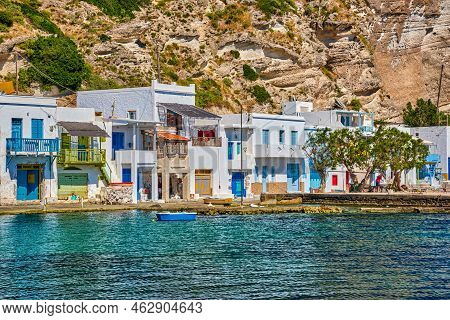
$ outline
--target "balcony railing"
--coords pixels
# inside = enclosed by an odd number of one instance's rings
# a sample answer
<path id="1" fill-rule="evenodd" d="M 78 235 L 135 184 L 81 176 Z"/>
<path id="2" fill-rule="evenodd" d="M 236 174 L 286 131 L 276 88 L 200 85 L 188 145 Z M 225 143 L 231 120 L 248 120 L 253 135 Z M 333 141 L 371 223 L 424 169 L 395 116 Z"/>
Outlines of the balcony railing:
<path id="1" fill-rule="evenodd" d="M 177 155 L 180 157 L 184 157 L 187 155 L 188 149 L 187 143 L 165 143 L 161 145 L 158 145 L 158 157 L 174 157 Z"/>
<path id="2" fill-rule="evenodd" d="M 222 141 L 221 137 L 212 138 L 210 137 L 196 137 L 198 138 L 193 138 L 191 139 L 192 143 L 192 146 L 197 146 L 216 147 L 221 147 L 222 145 Z"/>
<path id="3" fill-rule="evenodd" d="M 59 139 L 55 138 L 56 139 L 42 139 L 20 138 L 6 138 L 7 146 L 7 152 L 24 152 L 29 153 L 50 152 L 48 153 L 55 152 L 59 152 Z"/>
<path id="4" fill-rule="evenodd" d="M 106 150 L 102 149 L 65 149 L 61 150 L 58 156 L 58 164 L 67 165 L 78 165 L 82 164 L 89 165 L 99 165 L 103 166 L 106 162 Z"/>

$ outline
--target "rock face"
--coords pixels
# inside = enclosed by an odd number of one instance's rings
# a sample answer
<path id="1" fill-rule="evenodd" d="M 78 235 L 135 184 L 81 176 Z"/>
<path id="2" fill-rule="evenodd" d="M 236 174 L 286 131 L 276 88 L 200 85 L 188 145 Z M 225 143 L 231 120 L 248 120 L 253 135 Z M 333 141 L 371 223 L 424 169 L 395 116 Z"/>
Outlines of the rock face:
<path id="1" fill-rule="evenodd" d="M 162 81 L 186 83 L 193 80 L 202 89 L 202 80 L 213 79 L 220 91 L 220 99 L 205 103 L 205 107 L 216 113 L 236 112 L 242 106 L 248 111 L 279 112 L 281 102 L 291 96 L 314 102 L 316 109 L 330 108 L 336 98 L 347 104 L 355 98 L 360 100 L 365 110 L 376 112 L 379 119 L 397 116 L 406 103 L 422 97 L 436 100 L 441 64 L 445 64 L 440 105 L 449 104 L 450 96 L 450 1 L 446 0 L 363 0 L 295 1 L 297 9 L 268 16 L 261 11 L 256 1 L 204 0 L 150 1 L 131 19 L 120 19 L 106 15 L 96 7 L 83 1 L 61 0 L 42 0 L 41 10 L 45 10 L 64 33 L 76 41 L 86 60 L 101 77 L 114 79 L 120 84 L 130 86 L 148 85 L 151 79 L 157 77 L 156 51 L 160 50 Z M 25 20 L 22 24 L 15 24 L 5 36 L 0 66 L 0 76 L 4 76 L 12 70 L 12 60 L 8 53 L 27 36 L 42 33 Z M 262 86 L 271 94 L 271 101 L 258 104 L 250 92 L 254 85 Z M 247 63 L 260 74 L 256 81 L 247 80 L 243 75 L 243 67 Z"/>

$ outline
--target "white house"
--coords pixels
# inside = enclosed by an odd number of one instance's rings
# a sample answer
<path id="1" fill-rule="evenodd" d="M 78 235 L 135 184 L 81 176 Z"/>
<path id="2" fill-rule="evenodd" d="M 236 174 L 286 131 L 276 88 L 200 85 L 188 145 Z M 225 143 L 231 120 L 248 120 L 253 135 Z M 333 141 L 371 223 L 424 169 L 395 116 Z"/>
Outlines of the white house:
<path id="1" fill-rule="evenodd" d="M 40 200 L 52 200 L 57 198 L 56 160 L 59 148 L 58 132 L 56 124 L 56 98 L 0 95 L 0 201 L 5 202 Z"/>
<path id="2" fill-rule="evenodd" d="M 189 194 L 190 197 L 216 195 L 226 192 L 226 167 L 222 165 L 226 162 L 226 150 L 222 145 L 219 131 L 220 117 L 195 107 L 195 85 L 183 86 L 164 84 L 153 81 L 151 87 L 77 92 L 77 106 L 85 108 L 94 108 L 96 112 L 101 113 L 104 119 L 112 123 L 112 152 L 110 161 L 119 181 L 134 183 L 133 201 L 149 199 L 154 200 L 167 199 L 167 184 L 172 184 L 174 179 L 181 179 L 180 183 L 185 184 L 184 188 L 189 188 L 182 194 Z M 190 140 L 188 145 L 189 161 L 178 162 L 181 168 L 171 168 L 175 171 L 163 170 L 161 161 L 158 169 L 157 141 L 161 141 L 163 137 L 170 137 L 160 132 L 165 132 L 179 136 L 179 140 L 186 138 Z M 160 156 L 168 154 L 160 152 Z M 220 174 L 219 168 L 225 172 Z"/>
<path id="3" fill-rule="evenodd" d="M 374 114 L 360 111 L 345 110 L 337 109 L 321 111 L 314 111 L 312 102 L 302 102 L 294 100 L 290 100 L 283 105 L 284 114 L 297 115 L 302 116 L 305 120 L 305 139 L 307 139 L 309 134 L 313 134 L 318 128 L 328 128 L 335 130 L 347 128 L 354 130 L 360 130 L 366 135 L 371 135 L 375 132 L 374 121 Z M 344 192 L 349 189 L 350 179 L 348 172 L 342 165 L 329 169 L 327 178 L 325 192 Z M 309 160 L 309 185 L 312 190 L 319 189 L 321 180 L 319 175 Z"/>
<path id="4" fill-rule="evenodd" d="M 307 160 L 302 149 L 302 144 L 304 140 L 304 133 L 305 121 L 303 117 L 298 115 L 282 115 L 252 113 L 243 115 L 243 134 L 241 146 L 240 129 L 241 114 L 224 115 L 222 121 L 228 141 L 229 186 L 235 196 L 240 196 L 242 191 L 241 186 L 244 180 L 244 194 L 248 197 L 265 193 L 309 192 L 309 181 L 308 177 L 309 171 Z M 241 158 L 242 160 L 242 172 L 241 169 Z"/>
<path id="5" fill-rule="evenodd" d="M 111 125 L 100 117 L 95 117 L 95 110 L 91 108 L 74 108 L 58 107 L 56 114 L 57 122 L 61 144 L 57 162 L 58 164 L 58 198 L 63 200 L 75 196 L 86 199 L 93 199 L 100 194 L 101 188 L 107 185 L 111 180 L 111 171 L 107 159 L 110 152 L 111 141 L 110 137 L 111 133 Z"/>

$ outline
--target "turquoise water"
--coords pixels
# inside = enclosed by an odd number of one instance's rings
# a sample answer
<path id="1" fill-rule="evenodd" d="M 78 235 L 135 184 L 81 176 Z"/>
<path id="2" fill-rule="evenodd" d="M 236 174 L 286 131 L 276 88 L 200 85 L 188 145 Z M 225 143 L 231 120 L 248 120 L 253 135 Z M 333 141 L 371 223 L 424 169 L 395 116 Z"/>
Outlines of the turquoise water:
<path id="1" fill-rule="evenodd" d="M 317 298 L 336 299 L 427 298 L 450 299 L 450 215 L 438 214 L 370 214 L 315 215 L 301 214 L 247 216 L 201 217 L 196 222 L 154 222 L 155 213 L 127 212 L 123 213 L 61 214 L 0 216 L 0 299 L 273 299 L 308 299 Z"/>

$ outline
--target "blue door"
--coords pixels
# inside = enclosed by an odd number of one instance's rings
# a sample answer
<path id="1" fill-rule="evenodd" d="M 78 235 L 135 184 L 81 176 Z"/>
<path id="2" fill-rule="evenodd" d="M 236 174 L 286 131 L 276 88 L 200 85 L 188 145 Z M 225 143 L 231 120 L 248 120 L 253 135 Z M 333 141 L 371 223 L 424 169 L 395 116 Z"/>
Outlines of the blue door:
<path id="1" fill-rule="evenodd" d="M 32 119 L 32 134 L 31 138 L 34 139 L 43 139 L 43 119 Z"/>
<path id="2" fill-rule="evenodd" d="M 243 188 L 243 179 L 244 177 L 242 173 L 240 172 L 233 172 L 232 175 L 232 192 L 236 197 L 240 197 L 242 195 L 242 191 L 244 198 L 246 195 L 246 190 L 247 189 Z"/>
<path id="3" fill-rule="evenodd" d="M 310 161 L 310 189 L 318 189 L 320 188 L 321 180 L 319 173 L 315 169 L 312 163 L 312 161 Z"/>
<path id="4" fill-rule="evenodd" d="M 12 118 L 11 129 L 11 138 L 13 138 L 17 140 L 13 140 L 12 145 L 13 150 L 20 151 L 22 150 L 21 142 L 22 136 L 22 119 L 20 118 Z"/>
<path id="5" fill-rule="evenodd" d="M 265 193 L 267 192 L 267 166 L 263 166 L 262 169 L 262 192 Z"/>
<path id="6" fill-rule="evenodd" d="M 27 200 L 38 200 L 39 198 L 39 171 L 37 170 L 27 170 Z"/>
<path id="7" fill-rule="evenodd" d="M 131 182 L 131 168 L 122 168 L 122 182 L 127 183 Z"/>
<path id="8" fill-rule="evenodd" d="M 115 160 L 115 151 L 124 149 L 124 133 L 122 132 L 112 132 L 112 145 L 113 157 Z"/>
<path id="9" fill-rule="evenodd" d="M 297 163 L 291 163 L 287 164 L 287 191 L 290 192 L 298 192 L 299 190 L 299 164 Z"/>
<path id="10" fill-rule="evenodd" d="M 16 195 L 17 200 L 22 200 L 20 201 L 27 200 L 27 170 L 17 170 L 17 197 Z"/>
<path id="11" fill-rule="evenodd" d="M 36 170 L 17 170 L 17 197 L 16 195 L 17 200 L 39 200 L 39 170 L 35 169 Z"/>

